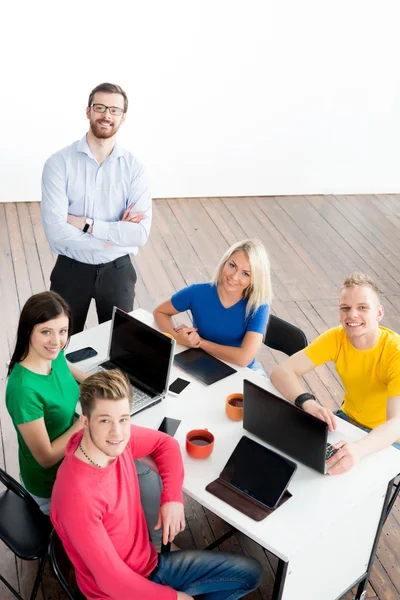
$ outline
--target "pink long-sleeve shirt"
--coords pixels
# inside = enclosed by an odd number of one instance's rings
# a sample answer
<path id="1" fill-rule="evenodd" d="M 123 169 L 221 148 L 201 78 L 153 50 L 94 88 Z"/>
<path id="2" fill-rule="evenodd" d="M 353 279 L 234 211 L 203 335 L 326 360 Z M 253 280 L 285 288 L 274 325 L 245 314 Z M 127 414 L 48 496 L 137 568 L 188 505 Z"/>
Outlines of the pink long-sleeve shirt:
<path id="1" fill-rule="evenodd" d="M 68 443 L 65 458 L 58 472 L 52 495 L 51 510 L 51 520 L 75 569 L 78 584 L 83 594 L 90 600 L 176 600 L 178 594 L 172 588 L 154 583 L 146 578 L 157 565 L 157 552 L 151 543 L 141 502 L 138 480 L 134 460 L 149 455 L 155 460 L 163 483 L 161 504 L 173 501 L 182 502 L 183 465 L 179 445 L 172 437 L 154 430 L 132 425 L 130 440 L 122 454 L 106 468 L 99 468 L 88 464 L 75 457 L 74 453 L 82 437 L 82 432 L 76 433 Z"/>

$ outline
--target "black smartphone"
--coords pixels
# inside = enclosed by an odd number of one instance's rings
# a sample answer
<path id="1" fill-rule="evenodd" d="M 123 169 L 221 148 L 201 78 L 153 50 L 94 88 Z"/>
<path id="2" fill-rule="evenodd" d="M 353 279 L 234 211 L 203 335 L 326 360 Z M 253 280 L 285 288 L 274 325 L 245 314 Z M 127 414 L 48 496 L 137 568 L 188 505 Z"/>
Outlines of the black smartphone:
<path id="1" fill-rule="evenodd" d="M 167 417 L 165 417 L 162 422 L 159 428 L 159 431 L 163 432 L 173 437 L 177 430 L 181 422 L 180 420 L 175 419 Z"/>
<path id="2" fill-rule="evenodd" d="M 174 395 L 177 395 L 181 393 L 190 383 L 189 381 L 179 378 L 177 378 L 169 387 L 169 392 Z"/>
<path id="3" fill-rule="evenodd" d="M 72 363 L 76 363 L 93 357 L 97 355 L 98 354 L 96 350 L 91 347 L 86 347 L 69 353 L 65 356 L 68 361 Z"/>

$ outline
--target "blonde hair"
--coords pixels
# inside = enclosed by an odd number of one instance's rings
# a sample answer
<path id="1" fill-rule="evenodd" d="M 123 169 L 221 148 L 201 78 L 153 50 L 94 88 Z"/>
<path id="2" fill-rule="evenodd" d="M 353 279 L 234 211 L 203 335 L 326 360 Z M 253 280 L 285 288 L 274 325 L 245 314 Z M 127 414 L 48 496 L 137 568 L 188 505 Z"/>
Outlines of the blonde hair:
<path id="1" fill-rule="evenodd" d="M 97 372 L 85 379 L 80 388 L 80 400 L 82 412 L 85 416 L 89 417 L 93 410 L 97 400 L 118 400 L 127 398 L 131 408 L 132 404 L 132 389 L 129 381 L 125 375 L 117 369 L 111 370 L 104 370 Z"/>
<path id="2" fill-rule="evenodd" d="M 225 252 L 216 268 L 212 281 L 213 285 L 217 285 L 220 281 L 222 271 L 226 263 L 234 253 L 241 250 L 245 253 L 249 261 L 251 270 L 251 282 L 244 292 L 244 296 L 247 300 L 246 317 L 252 312 L 255 312 L 258 308 L 264 304 L 271 304 L 272 298 L 272 291 L 270 265 L 268 255 L 264 246 L 259 240 L 253 239 L 246 239 L 233 245 Z"/>
<path id="3" fill-rule="evenodd" d="M 380 294 L 379 289 L 375 282 L 370 276 L 360 272 L 355 272 L 346 277 L 340 289 L 341 292 L 344 288 L 348 288 L 356 286 L 366 286 L 372 289 L 376 294 L 380 301 Z"/>

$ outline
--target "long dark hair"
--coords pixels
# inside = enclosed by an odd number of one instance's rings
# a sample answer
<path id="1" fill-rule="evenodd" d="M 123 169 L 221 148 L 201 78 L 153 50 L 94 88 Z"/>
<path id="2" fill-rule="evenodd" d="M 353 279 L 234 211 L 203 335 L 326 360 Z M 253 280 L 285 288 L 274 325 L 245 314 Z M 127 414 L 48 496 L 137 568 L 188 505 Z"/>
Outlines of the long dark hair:
<path id="1" fill-rule="evenodd" d="M 8 377 L 16 364 L 25 359 L 28 354 L 31 334 L 35 325 L 46 322 L 59 316 L 65 314 L 69 320 L 69 332 L 72 331 L 72 315 L 70 307 L 64 299 L 58 294 L 52 291 L 48 291 L 32 295 L 26 302 L 21 313 L 18 326 L 16 344 L 9 366 L 7 376 Z M 67 344 L 69 340 L 70 334 L 69 333 Z"/>

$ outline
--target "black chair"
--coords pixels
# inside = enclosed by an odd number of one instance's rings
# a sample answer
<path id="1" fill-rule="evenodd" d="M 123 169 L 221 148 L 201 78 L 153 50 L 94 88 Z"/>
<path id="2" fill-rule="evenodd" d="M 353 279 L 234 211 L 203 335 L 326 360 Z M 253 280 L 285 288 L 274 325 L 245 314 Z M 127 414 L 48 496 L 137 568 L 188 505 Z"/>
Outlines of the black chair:
<path id="1" fill-rule="evenodd" d="M 7 489 L 0 494 L 0 538 L 16 556 L 23 560 L 31 561 L 36 560 L 40 561 L 34 585 L 29 600 L 35 600 L 40 586 L 47 557 L 47 550 L 49 538 L 52 529 L 50 519 L 42 513 L 38 505 L 29 493 L 14 479 L 0 468 L 0 481 Z M 19 600 L 23 600 L 19 593 L 0 575 L 0 579 L 4 584 Z"/>
<path id="2" fill-rule="evenodd" d="M 85 600 L 85 597 L 79 589 L 76 581 L 74 569 L 65 551 L 62 543 L 56 532 L 54 530 L 50 539 L 48 554 L 55 576 L 66 594 L 70 600 Z"/>
<path id="3" fill-rule="evenodd" d="M 48 553 L 53 570 L 57 580 L 70 600 L 85 600 L 85 597 L 79 589 L 76 580 L 73 566 L 65 551 L 62 543 L 56 532 L 54 530 L 50 539 Z M 170 543 L 162 546 L 161 552 L 167 552 L 170 548 Z"/>
<path id="4" fill-rule="evenodd" d="M 296 326 L 276 316 L 271 314 L 268 321 L 266 331 L 264 338 L 264 344 L 271 348 L 282 352 L 289 356 L 291 356 L 297 352 L 304 349 L 308 344 L 308 339 L 302 330 Z"/>

